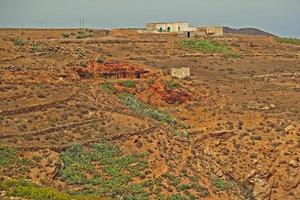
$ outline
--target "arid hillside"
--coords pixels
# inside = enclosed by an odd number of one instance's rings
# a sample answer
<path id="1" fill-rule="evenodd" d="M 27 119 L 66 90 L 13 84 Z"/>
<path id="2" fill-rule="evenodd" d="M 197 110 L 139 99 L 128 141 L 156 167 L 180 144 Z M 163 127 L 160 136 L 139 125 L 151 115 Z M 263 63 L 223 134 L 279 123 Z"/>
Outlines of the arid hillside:
<path id="1" fill-rule="evenodd" d="M 63 30 L 11 29 L 0 29 L 0 199 L 68 200 L 109 199 L 154 199 L 183 200 L 187 199 L 224 200 L 245 199 L 254 200 L 300 200 L 300 49 L 299 40 L 247 35 L 229 34 L 219 38 L 200 38 L 188 39 L 176 34 L 159 34 L 139 33 L 135 30 L 87 30 L 67 29 Z M 192 75 L 184 79 L 170 77 L 170 68 L 189 67 Z"/>

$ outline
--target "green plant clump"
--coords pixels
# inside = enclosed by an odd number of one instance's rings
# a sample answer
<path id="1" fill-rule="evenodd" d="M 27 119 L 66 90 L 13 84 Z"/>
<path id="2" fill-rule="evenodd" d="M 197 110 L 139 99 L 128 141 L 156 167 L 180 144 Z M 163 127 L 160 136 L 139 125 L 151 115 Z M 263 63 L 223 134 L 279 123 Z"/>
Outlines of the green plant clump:
<path id="1" fill-rule="evenodd" d="M 136 113 L 147 117 L 150 117 L 156 120 L 168 123 L 173 124 L 175 121 L 174 117 L 173 117 L 168 113 L 167 112 L 151 108 L 150 106 L 146 106 L 139 100 L 133 95 L 127 93 L 123 93 L 119 95 L 120 100 L 122 101 L 124 105 L 128 107 Z"/>
<path id="2" fill-rule="evenodd" d="M 214 179 L 213 182 L 213 184 L 216 188 L 220 190 L 224 190 L 229 189 L 233 187 L 233 183 L 227 180 L 216 178 L 218 179 Z"/>
<path id="3" fill-rule="evenodd" d="M 14 44 L 17 46 L 22 46 L 26 44 L 26 41 L 23 39 L 18 37 L 18 39 L 17 37 L 14 41 Z"/>

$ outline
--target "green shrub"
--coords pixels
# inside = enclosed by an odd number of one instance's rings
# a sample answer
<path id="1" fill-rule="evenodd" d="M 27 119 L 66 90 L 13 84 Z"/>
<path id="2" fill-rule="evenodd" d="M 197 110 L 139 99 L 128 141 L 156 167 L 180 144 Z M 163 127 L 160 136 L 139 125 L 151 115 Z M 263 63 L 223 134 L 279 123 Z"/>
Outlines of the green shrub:
<path id="1" fill-rule="evenodd" d="M 169 80 L 165 82 L 166 85 L 169 90 L 171 90 L 182 87 L 181 85 L 173 80 Z"/>
<path id="2" fill-rule="evenodd" d="M 33 44 L 32 48 L 31 48 L 33 52 L 39 52 L 43 51 L 43 47 L 40 43 L 36 43 L 34 44 Z"/>
<path id="3" fill-rule="evenodd" d="M 103 63 L 104 61 L 104 57 L 102 56 L 98 56 L 96 60 L 97 63 Z"/>
<path id="4" fill-rule="evenodd" d="M 18 37 L 18 39 L 17 37 L 14 41 L 14 44 L 17 46 L 22 46 L 26 44 L 26 41 L 23 39 Z"/>
<path id="5" fill-rule="evenodd" d="M 131 80 L 125 80 L 127 81 L 123 81 L 122 80 L 121 85 L 128 88 L 132 88 L 136 87 L 136 82 Z"/>
<path id="6" fill-rule="evenodd" d="M 181 180 L 177 177 L 174 175 L 167 173 L 165 174 L 164 174 L 168 179 L 171 185 L 176 186 L 178 186 L 181 182 Z"/>
<path id="7" fill-rule="evenodd" d="M 184 129 L 185 130 L 180 130 L 176 128 L 172 131 L 174 131 L 174 135 L 177 136 L 188 137 L 189 136 L 189 132 L 188 131 Z"/>
<path id="8" fill-rule="evenodd" d="M 81 67 L 87 67 L 87 62 L 83 61 L 81 61 L 80 64 Z"/>
<path id="9" fill-rule="evenodd" d="M 280 43 L 285 43 L 289 44 L 300 45 L 300 39 L 296 38 L 292 38 L 280 37 L 274 37 L 275 40 Z"/>
<path id="10" fill-rule="evenodd" d="M 105 91 L 105 92 L 112 93 L 116 93 L 117 91 L 117 90 L 113 84 L 108 82 L 107 83 L 103 83 L 100 85 L 101 89 Z"/>
<path id="11" fill-rule="evenodd" d="M 191 186 L 187 184 L 182 184 L 178 186 L 178 190 L 180 191 L 184 191 L 185 190 L 191 189 Z"/>
<path id="12" fill-rule="evenodd" d="M 94 33 L 86 30 L 81 30 L 77 32 L 77 34 L 76 38 L 78 39 L 82 39 L 90 37 L 93 37 L 94 35 Z"/>
<path id="13" fill-rule="evenodd" d="M 232 188 L 233 184 L 232 182 L 222 179 L 216 178 L 218 179 L 214 179 L 213 182 L 213 184 L 216 188 L 220 190 L 224 190 Z"/>
<path id="14" fill-rule="evenodd" d="M 63 34 L 62 32 L 62 36 L 65 38 L 67 38 L 71 35 L 70 34 L 65 32 Z"/>

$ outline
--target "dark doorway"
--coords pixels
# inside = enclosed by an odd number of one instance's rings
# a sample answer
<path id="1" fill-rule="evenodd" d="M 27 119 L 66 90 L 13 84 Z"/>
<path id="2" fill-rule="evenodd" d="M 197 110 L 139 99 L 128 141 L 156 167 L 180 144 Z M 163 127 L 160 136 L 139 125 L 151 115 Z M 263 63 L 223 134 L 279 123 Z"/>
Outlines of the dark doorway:
<path id="1" fill-rule="evenodd" d="M 187 37 L 190 38 L 191 37 L 191 33 L 189 32 L 187 32 Z"/>
<path id="2" fill-rule="evenodd" d="M 170 32 L 171 30 L 171 28 L 169 27 L 167 27 L 167 31 Z"/>

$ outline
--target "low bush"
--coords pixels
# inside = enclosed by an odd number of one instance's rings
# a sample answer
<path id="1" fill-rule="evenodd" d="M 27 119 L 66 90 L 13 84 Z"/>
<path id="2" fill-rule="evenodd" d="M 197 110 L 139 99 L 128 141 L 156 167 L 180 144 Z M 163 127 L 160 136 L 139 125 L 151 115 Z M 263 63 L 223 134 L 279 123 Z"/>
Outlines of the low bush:
<path id="1" fill-rule="evenodd" d="M 42 44 L 38 43 L 37 43 L 33 44 L 33 46 L 31 48 L 32 52 L 42 52 L 43 51 L 43 47 Z"/>
<path id="2" fill-rule="evenodd" d="M 104 57 L 102 56 L 98 56 L 96 60 L 97 63 L 103 63 L 104 61 Z"/>
<path id="3" fill-rule="evenodd" d="M 71 35 L 70 34 L 65 32 L 63 34 L 62 32 L 62 36 L 65 38 L 67 38 Z"/>
<path id="4" fill-rule="evenodd" d="M 23 39 L 18 37 L 18 39 L 17 37 L 14 41 L 14 44 L 17 46 L 22 46 L 26 44 L 26 41 Z"/>
<path id="5" fill-rule="evenodd" d="M 77 34 L 76 38 L 78 39 L 82 39 L 90 37 L 94 37 L 94 33 L 90 31 L 86 30 L 81 30 L 77 32 Z"/>

